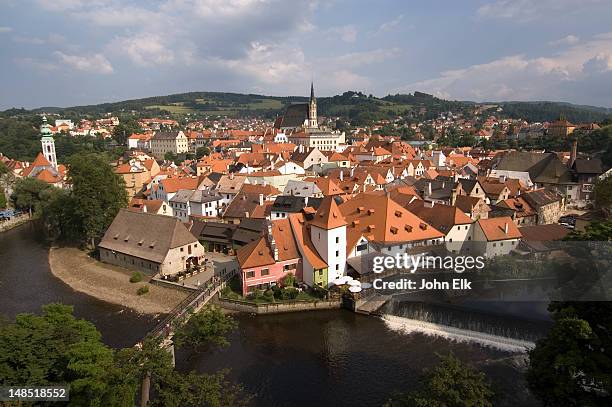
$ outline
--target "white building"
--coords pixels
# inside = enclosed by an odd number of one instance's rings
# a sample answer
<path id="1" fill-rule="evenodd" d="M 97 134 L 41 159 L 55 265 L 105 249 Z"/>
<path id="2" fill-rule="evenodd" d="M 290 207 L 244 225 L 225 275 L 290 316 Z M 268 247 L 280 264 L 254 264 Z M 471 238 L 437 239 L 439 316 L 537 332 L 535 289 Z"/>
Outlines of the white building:
<path id="1" fill-rule="evenodd" d="M 182 131 L 157 131 L 150 141 L 151 153 L 158 159 L 163 159 L 166 153 L 170 152 L 176 154 L 183 154 L 189 152 L 189 143 L 188 139 Z"/>

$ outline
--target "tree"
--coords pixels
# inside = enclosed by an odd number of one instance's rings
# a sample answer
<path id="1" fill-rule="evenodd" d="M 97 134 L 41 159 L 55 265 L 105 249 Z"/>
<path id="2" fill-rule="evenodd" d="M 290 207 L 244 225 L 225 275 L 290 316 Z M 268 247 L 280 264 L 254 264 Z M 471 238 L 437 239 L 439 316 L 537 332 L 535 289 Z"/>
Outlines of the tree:
<path id="1" fill-rule="evenodd" d="M 612 207 L 612 176 L 609 176 L 602 180 L 598 180 L 595 185 L 595 191 L 594 189 L 596 206 L 600 208 L 608 208 Z"/>
<path id="2" fill-rule="evenodd" d="M 530 358 L 527 379 L 530 388 L 536 397 L 542 401 L 545 406 L 610 406 L 612 390 L 612 303 L 604 301 L 596 302 L 552 302 L 548 308 L 554 320 L 553 326 L 547 335 L 536 343 L 536 347 L 528 353 Z M 573 232 L 564 240 L 577 241 L 612 241 L 612 221 L 590 223 L 584 232 Z M 588 266 L 581 266 L 581 272 L 595 268 Z"/>
<path id="3" fill-rule="evenodd" d="M 70 406 L 89 406 L 108 405 L 103 401 L 115 391 L 109 387 L 107 372 L 114 368 L 113 351 L 101 342 L 101 336 L 92 323 L 76 319 L 72 314 L 72 307 L 58 304 L 51 304 L 43 307 L 43 315 L 21 314 L 16 317 L 16 322 L 0 328 L 0 384 L 5 385 L 48 385 L 70 383 Z"/>
<path id="4" fill-rule="evenodd" d="M 177 155 L 170 151 L 169 151 L 164 154 L 164 159 L 168 161 L 174 161 L 178 158 Z"/>
<path id="5" fill-rule="evenodd" d="M 563 240 L 576 241 L 612 241 L 612 220 L 608 220 L 601 222 L 592 222 L 586 227 L 584 232 L 573 231 Z"/>
<path id="6" fill-rule="evenodd" d="M 292 273 L 288 273 L 283 279 L 283 285 L 286 287 L 293 287 L 297 281 L 297 280 L 294 274 Z"/>
<path id="7" fill-rule="evenodd" d="M 92 323 L 74 317 L 72 307 L 59 304 L 51 304 L 43 307 L 43 315 L 19 314 L 14 322 L 0 326 L 0 386 L 18 385 L 37 386 L 70 385 L 70 406 L 81 407 L 134 407 L 143 374 L 150 374 L 156 391 L 150 406 L 210 406 L 245 405 L 249 398 L 242 394 L 242 388 L 226 380 L 226 373 L 222 371 L 211 375 L 193 373 L 184 374 L 174 370 L 170 354 L 160 346 L 160 340 L 147 339 L 142 345 L 115 351 L 102 343 L 100 334 Z"/>
<path id="8" fill-rule="evenodd" d="M 612 391 L 612 339 L 610 335 L 612 331 L 612 304 L 608 302 L 584 302 L 580 303 L 554 302 L 549 305 L 554 321 L 554 325 L 546 337 L 538 341 L 535 348 L 529 352 L 529 368 L 527 374 L 527 381 L 532 392 L 546 406 L 610 406 Z"/>
<path id="9" fill-rule="evenodd" d="M 421 385 L 419 389 L 405 395 L 399 394 L 387 402 L 386 407 L 483 407 L 492 406 L 493 392 L 487 382 L 484 373 L 476 371 L 472 368 L 465 365 L 458 359 L 451 354 L 440 356 L 440 363 L 421 377 Z"/>
<path id="10" fill-rule="evenodd" d="M 236 321 L 230 316 L 223 313 L 221 309 L 215 306 L 207 305 L 200 311 L 191 316 L 187 323 L 177 328 L 174 337 L 174 342 L 177 347 L 188 345 L 192 346 L 213 345 L 224 347 L 228 346 L 229 342 L 226 336 L 231 332 L 236 329 L 237 325 Z"/>
<path id="11" fill-rule="evenodd" d="M 127 139 L 131 134 L 136 133 L 140 131 L 140 126 L 136 121 L 132 120 L 123 121 L 113 129 L 113 138 L 118 144 L 123 146 L 127 144 Z"/>
<path id="12" fill-rule="evenodd" d="M 74 208 L 75 214 L 80 220 L 83 232 L 82 241 L 91 242 L 92 248 L 95 244 L 95 239 L 100 238 L 117 214 L 119 210 L 127 205 L 127 193 L 124 187 L 123 179 L 115 174 L 103 155 L 95 154 L 88 154 L 72 157 L 69 163 L 69 181 L 72 185 L 72 197 L 74 201 Z"/>
<path id="13" fill-rule="evenodd" d="M 196 158 L 199 159 L 210 154 L 210 150 L 208 147 L 204 146 L 200 147 L 198 147 L 196 151 Z"/>
<path id="14" fill-rule="evenodd" d="M 22 178 L 16 182 L 15 187 L 11 196 L 11 200 L 16 208 L 29 211 L 30 215 L 34 213 L 38 214 L 44 197 L 44 192 L 53 187 L 46 183 L 35 178 Z"/>

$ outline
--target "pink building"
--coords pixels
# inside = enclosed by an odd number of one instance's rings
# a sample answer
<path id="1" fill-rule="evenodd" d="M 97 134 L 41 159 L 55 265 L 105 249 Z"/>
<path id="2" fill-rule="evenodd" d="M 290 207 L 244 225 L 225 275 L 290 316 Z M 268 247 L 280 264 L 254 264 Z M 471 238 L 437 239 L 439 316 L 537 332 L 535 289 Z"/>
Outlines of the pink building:
<path id="1" fill-rule="evenodd" d="M 298 280 L 302 281 L 302 266 L 301 257 L 295 242 L 290 224 L 288 219 L 281 219 L 269 223 L 267 233 L 259 239 L 248 244 L 237 251 L 237 256 L 241 270 L 242 292 L 244 296 L 257 289 L 266 289 L 275 283 L 279 284 L 286 275 L 290 273 L 294 274 Z"/>

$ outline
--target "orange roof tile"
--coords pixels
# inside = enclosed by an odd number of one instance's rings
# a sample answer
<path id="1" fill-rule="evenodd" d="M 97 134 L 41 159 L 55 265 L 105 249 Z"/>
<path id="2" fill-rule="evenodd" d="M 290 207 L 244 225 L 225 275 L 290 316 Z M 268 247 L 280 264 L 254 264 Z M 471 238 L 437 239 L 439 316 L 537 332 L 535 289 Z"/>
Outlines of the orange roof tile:
<path id="1" fill-rule="evenodd" d="M 480 219 L 477 221 L 486 237 L 488 241 L 495 241 L 511 239 L 517 239 L 522 237 L 521 233 L 510 217 L 495 217 L 497 218 Z"/>
<path id="2" fill-rule="evenodd" d="M 326 196 L 321 203 L 315 214 L 314 218 L 309 224 L 328 230 L 347 225 L 347 224 L 333 196 Z"/>

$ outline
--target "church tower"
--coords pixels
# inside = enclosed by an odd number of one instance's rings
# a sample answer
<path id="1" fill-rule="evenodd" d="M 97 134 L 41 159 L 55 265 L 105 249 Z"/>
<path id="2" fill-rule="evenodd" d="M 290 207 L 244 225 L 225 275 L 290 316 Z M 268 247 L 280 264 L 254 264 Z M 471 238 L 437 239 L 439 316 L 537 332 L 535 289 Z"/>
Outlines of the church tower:
<path id="1" fill-rule="evenodd" d="M 56 170 L 58 169 L 57 162 L 54 141 L 50 127 L 45 116 L 43 116 L 43 122 L 40 128 L 42 151 L 43 155 Z"/>
<path id="2" fill-rule="evenodd" d="M 311 91 L 309 104 L 308 123 L 308 127 L 311 128 L 318 128 L 317 110 L 316 99 L 314 95 L 314 86 L 312 81 L 311 83 Z"/>

